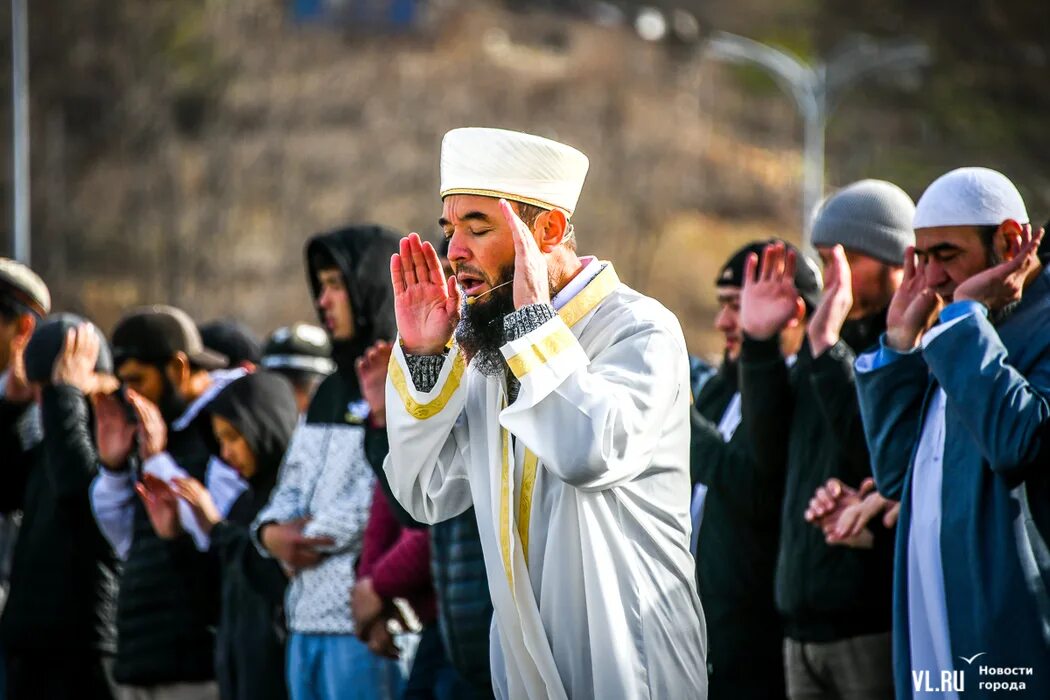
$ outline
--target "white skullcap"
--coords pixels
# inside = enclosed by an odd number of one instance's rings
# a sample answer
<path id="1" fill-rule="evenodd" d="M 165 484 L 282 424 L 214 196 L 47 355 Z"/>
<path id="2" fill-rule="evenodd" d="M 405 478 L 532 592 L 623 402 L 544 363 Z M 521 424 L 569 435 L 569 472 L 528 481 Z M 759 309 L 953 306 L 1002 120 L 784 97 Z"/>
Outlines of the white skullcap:
<path id="1" fill-rule="evenodd" d="M 1021 224 L 1029 224 L 1029 217 L 1020 193 L 1009 179 L 997 171 L 981 167 L 965 167 L 948 172 L 937 179 L 927 188 L 916 205 L 914 229 L 947 226 L 997 226 L 1008 220 L 1013 220 Z"/>
<path id="2" fill-rule="evenodd" d="M 505 198 L 547 209 L 560 208 L 571 215 L 577 204 L 589 166 L 588 158 L 575 148 L 544 138 L 524 133 L 492 128 L 460 128 L 447 132 L 443 139 L 441 151 L 441 199 L 456 193 Z"/>

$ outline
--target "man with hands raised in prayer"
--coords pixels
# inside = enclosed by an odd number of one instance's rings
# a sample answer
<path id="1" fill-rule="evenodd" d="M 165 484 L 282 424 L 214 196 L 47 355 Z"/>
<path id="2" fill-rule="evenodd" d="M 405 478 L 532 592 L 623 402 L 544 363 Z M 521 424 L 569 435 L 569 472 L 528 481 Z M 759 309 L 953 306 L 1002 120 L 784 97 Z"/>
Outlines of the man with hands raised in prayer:
<path id="1" fill-rule="evenodd" d="M 391 450 L 385 466 L 394 495 L 415 519 L 434 523 L 475 507 L 495 613 L 490 655 L 494 690 L 500 698 L 567 698 L 706 697 L 705 634 L 689 550 L 689 407 L 688 361 L 679 321 L 665 308 L 620 283 L 611 263 L 576 255 L 571 217 L 589 164 L 578 150 L 537 136 L 493 129 L 456 129 L 445 135 L 441 157 L 442 223 L 455 276 L 445 281 L 434 247 L 410 235 L 390 262 L 399 335 L 390 363 L 386 414 Z"/>
<path id="2" fill-rule="evenodd" d="M 1025 205 L 1015 186 L 1003 174 L 984 168 L 959 168 L 932 182 L 917 204 L 914 222 L 916 246 L 906 254 L 905 278 L 890 307 L 886 333 L 879 348 L 857 359 L 857 386 L 878 489 L 885 497 L 901 501 L 895 562 L 894 655 L 898 698 L 912 698 L 913 679 L 928 674 L 934 685 L 942 672 L 967 671 L 966 696 L 984 697 L 971 664 L 976 653 L 985 667 L 1033 668 L 1035 673 L 1021 677 L 1027 697 L 1050 697 L 1050 609 L 1047 596 L 1046 532 L 1047 514 L 1046 438 L 1050 420 L 1050 324 L 1050 276 L 1037 257 L 1042 231 L 1033 235 Z M 959 697 L 951 690 L 935 697 Z"/>
<path id="3" fill-rule="evenodd" d="M 851 270 L 842 245 L 834 245 L 826 254 L 823 297 L 815 304 L 815 295 L 796 286 L 797 267 L 811 263 L 780 241 L 763 249 L 761 260 L 752 252 L 745 266 L 739 321 L 744 335 L 740 362 L 741 428 L 752 444 L 755 462 L 761 478 L 782 488 L 780 543 L 775 576 L 775 601 L 783 621 L 785 675 L 789 697 L 893 697 L 890 645 L 892 538 L 886 533 L 866 549 L 834 547 L 803 517 L 814 491 L 832 477 L 857 486 L 871 474 L 853 380 L 853 352 L 840 335 L 853 304 Z M 796 332 L 804 323 L 806 332 L 793 365 L 785 363 L 778 340 L 782 334 Z"/>

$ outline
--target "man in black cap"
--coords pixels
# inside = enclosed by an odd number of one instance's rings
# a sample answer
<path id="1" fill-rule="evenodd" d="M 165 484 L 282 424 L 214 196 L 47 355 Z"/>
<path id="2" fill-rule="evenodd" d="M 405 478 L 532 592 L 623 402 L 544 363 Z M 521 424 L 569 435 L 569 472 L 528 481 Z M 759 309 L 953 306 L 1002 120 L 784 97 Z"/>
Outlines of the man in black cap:
<path id="1" fill-rule="evenodd" d="M 709 698 L 773 699 L 784 697 L 782 630 L 773 597 L 773 579 L 779 532 L 779 509 L 783 494 L 783 486 L 761 477 L 746 432 L 738 429 L 741 421 L 741 396 L 737 385 L 742 338 L 739 315 L 745 262 L 749 254 L 760 254 L 773 240 L 747 244 L 728 259 L 715 281 L 719 310 L 714 323 L 725 339 L 724 360 L 717 374 L 703 386 L 692 409 L 691 469 L 694 486 L 693 510 L 698 586 L 709 626 Z M 812 266 L 800 265 L 795 270 L 795 282 L 806 309 L 812 309 L 819 298 L 820 282 Z M 780 355 L 791 359 L 799 352 L 804 332 L 803 316 L 798 316 L 780 335 Z"/>
<path id="2" fill-rule="evenodd" d="M 783 488 L 779 551 L 775 576 L 775 597 L 785 632 L 785 670 L 788 693 L 791 698 L 832 697 L 893 698 L 890 640 L 893 535 L 881 527 L 866 549 L 829 546 L 821 532 L 803 518 L 815 490 L 832 477 L 856 486 L 872 474 L 855 387 L 853 368 L 854 352 L 840 335 L 853 301 L 850 268 L 842 245 L 833 246 L 824 273 L 825 294 L 807 322 L 806 336 L 793 367 L 785 364 L 778 337 L 803 321 L 807 307 L 796 284 L 796 268 L 809 262 L 782 244 L 767 245 L 760 256 L 751 252 L 746 258 L 741 295 L 740 327 L 743 333 L 740 364 L 741 427 L 751 444 L 760 481 Z"/>
<path id="3" fill-rule="evenodd" d="M 14 374 L 36 395 L 42 421 L 42 440 L 30 446 L 23 443 L 15 421 L 6 421 L 0 429 L 0 450 L 5 466 L 0 472 L 0 512 L 22 511 L 22 522 L 14 553 L 9 597 L 0 624 L 6 655 L 7 699 L 33 699 L 114 698 L 116 689 L 112 674 L 112 657 L 117 647 L 113 615 L 117 585 L 116 557 L 93 520 L 88 494 L 98 463 L 93 440 L 90 398 L 113 390 L 112 359 L 99 329 L 75 316 L 62 314 L 42 322 L 15 361 Z M 28 413 L 31 404 L 19 403 L 6 407 Z"/>
<path id="4" fill-rule="evenodd" d="M 131 395 L 148 409 L 133 426 L 123 411 L 99 411 L 98 445 L 102 468 L 91 490 L 92 505 L 99 526 L 124 562 L 117 612 L 118 646 L 114 677 L 138 698 L 192 697 L 205 699 L 219 696 L 214 677 L 214 627 L 219 588 L 214 567 L 207 557 L 207 539 L 189 511 L 165 523 L 145 507 L 170 478 L 189 475 L 203 482 L 215 449 L 208 417 L 197 402 L 213 385 L 209 371 L 225 367 L 228 359 L 205 348 L 197 328 L 186 313 L 167 305 L 135 310 L 119 322 L 113 333 L 115 371 Z M 172 543 L 161 540 L 155 530 L 180 535 Z"/>
<path id="5" fill-rule="evenodd" d="M 303 323 L 278 328 L 270 335 L 263 350 L 262 366 L 286 377 L 293 385 L 300 414 L 304 415 L 317 388 L 324 379 L 335 371 L 337 365 L 331 360 L 332 344 L 325 330 L 317 326 Z"/>

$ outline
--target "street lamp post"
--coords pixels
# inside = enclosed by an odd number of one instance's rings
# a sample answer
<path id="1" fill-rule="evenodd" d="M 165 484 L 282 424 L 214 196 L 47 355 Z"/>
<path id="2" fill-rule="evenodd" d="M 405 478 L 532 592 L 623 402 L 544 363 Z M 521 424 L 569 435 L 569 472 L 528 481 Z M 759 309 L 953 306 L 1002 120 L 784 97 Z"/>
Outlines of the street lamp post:
<path id="1" fill-rule="evenodd" d="M 28 265 L 30 261 L 30 197 L 29 134 L 28 63 L 28 21 L 26 0 L 11 0 L 12 54 L 12 183 L 12 229 L 14 258 Z"/>
<path id="2" fill-rule="evenodd" d="M 718 60 L 758 65 L 768 71 L 774 78 L 794 99 L 803 122 L 803 172 L 802 217 L 803 244 L 806 250 L 810 250 L 810 234 L 812 213 L 823 195 L 824 180 L 825 131 L 828 119 L 837 99 L 845 89 L 869 74 L 879 72 L 911 70 L 927 64 L 930 59 L 929 49 L 924 45 L 909 42 L 890 44 L 880 44 L 867 40 L 861 40 L 836 53 L 827 61 L 809 65 L 788 53 L 750 39 L 725 32 L 716 32 L 709 39 L 705 50 L 707 55 Z"/>

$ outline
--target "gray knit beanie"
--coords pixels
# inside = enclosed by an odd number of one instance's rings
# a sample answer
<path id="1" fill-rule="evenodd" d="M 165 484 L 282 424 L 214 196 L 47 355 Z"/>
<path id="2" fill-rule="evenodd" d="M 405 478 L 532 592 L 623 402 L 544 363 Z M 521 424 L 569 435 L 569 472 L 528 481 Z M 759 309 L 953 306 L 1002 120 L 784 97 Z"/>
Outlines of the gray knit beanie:
<path id="1" fill-rule="evenodd" d="M 914 245 L 914 233 L 912 228 L 915 206 L 911 198 L 898 186 L 882 180 L 868 179 L 848 185 L 827 198 L 817 212 L 812 227 L 812 245 L 816 247 L 840 244 L 847 250 L 866 255 L 892 265 L 902 265 L 907 246 Z"/>

